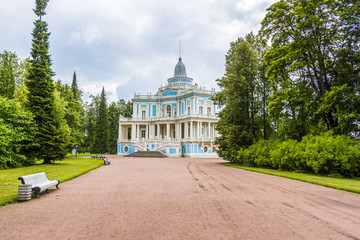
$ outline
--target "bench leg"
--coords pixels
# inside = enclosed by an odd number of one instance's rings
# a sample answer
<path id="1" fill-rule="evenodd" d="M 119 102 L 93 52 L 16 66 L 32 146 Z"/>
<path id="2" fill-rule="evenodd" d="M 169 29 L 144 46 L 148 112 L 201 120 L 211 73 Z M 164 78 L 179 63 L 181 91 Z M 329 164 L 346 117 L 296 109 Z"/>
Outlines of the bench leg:
<path id="1" fill-rule="evenodd" d="M 40 190 L 40 188 L 36 187 L 34 190 L 33 188 L 35 196 L 38 198 L 41 196 L 39 196 Z"/>

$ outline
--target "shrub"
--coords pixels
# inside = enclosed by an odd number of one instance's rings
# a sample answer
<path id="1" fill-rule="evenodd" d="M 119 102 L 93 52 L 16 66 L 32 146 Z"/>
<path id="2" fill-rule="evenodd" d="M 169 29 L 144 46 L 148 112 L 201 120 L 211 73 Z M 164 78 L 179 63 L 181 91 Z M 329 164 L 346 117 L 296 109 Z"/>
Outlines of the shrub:
<path id="1" fill-rule="evenodd" d="M 19 103 L 12 100 L 9 100 L 3 97 L 0 97 L 0 169 L 12 167 L 26 166 L 34 162 L 33 152 L 33 148 L 36 144 L 34 139 L 36 129 L 33 120 L 33 116 L 22 108 Z"/>
<path id="2" fill-rule="evenodd" d="M 345 136 L 330 136 L 331 132 L 318 136 L 305 136 L 301 142 L 293 140 L 282 141 L 284 142 L 269 140 L 262 140 L 245 149 L 241 148 L 237 153 L 237 160 L 239 164 L 250 166 L 270 168 L 300 172 L 313 173 L 341 177 L 360 176 L 360 150 L 358 145 L 358 141 Z"/>

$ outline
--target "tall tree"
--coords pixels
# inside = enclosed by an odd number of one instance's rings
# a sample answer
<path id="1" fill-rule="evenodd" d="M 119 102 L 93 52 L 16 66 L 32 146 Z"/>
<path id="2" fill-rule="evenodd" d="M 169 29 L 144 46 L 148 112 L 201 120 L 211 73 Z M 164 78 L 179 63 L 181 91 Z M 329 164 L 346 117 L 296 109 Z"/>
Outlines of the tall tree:
<path id="1" fill-rule="evenodd" d="M 85 103 L 84 108 L 85 106 L 84 121 L 84 126 L 85 138 L 84 142 L 85 150 L 87 151 L 94 152 L 95 143 L 96 123 L 96 118 L 100 99 L 99 95 L 95 96 L 91 95 L 90 98 L 93 100 L 89 103 Z"/>
<path id="2" fill-rule="evenodd" d="M 104 153 L 109 152 L 109 120 L 107 107 L 106 96 L 104 86 L 103 88 L 100 96 L 100 100 L 98 108 L 98 113 L 96 117 L 95 138 L 94 144 L 93 148 L 97 150 L 94 151 L 101 153 Z"/>
<path id="3" fill-rule="evenodd" d="M 79 99 L 81 96 L 81 92 L 78 87 L 77 80 L 76 71 L 74 71 L 73 75 L 73 79 L 71 87 L 73 93 L 74 99 L 76 99 L 77 101 L 81 100 Z"/>
<path id="4" fill-rule="evenodd" d="M 216 142 L 219 146 L 218 154 L 223 157 L 231 161 L 236 156 L 236 152 L 242 147 L 248 147 L 259 137 L 258 133 L 259 129 L 255 122 L 257 111 L 257 107 L 255 101 L 258 70 L 258 60 L 254 48 L 251 47 L 252 42 L 250 34 L 246 39 L 240 38 L 236 41 L 231 43 L 231 47 L 226 56 L 226 71 L 225 76 L 217 81 L 221 89 L 215 96 L 215 100 L 216 104 L 223 108 L 219 114 L 220 119 L 217 125 L 217 130 L 221 136 L 216 139 Z"/>
<path id="5" fill-rule="evenodd" d="M 11 52 L 5 51 L 2 53 L 0 53 L 0 96 L 3 96 L 9 98 L 13 98 L 14 91 L 15 91 L 17 80 L 19 76 L 19 60 L 16 54 Z"/>
<path id="6" fill-rule="evenodd" d="M 75 99 L 73 89 L 67 84 L 62 84 L 59 79 L 56 83 L 57 92 L 59 90 L 61 100 L 65 101 L 65 109 L 64 118 L 71 131 L 70 134 L 71 144 L 73 147 L 78 146 L 80 149 L 83 145 L 84 138 L 83 117 L 84 111 L 81 98 Z M 81 90 L 75 89 L 77 95 L 81 96 Z"/>
<path id="7" fill-rule="evenodd" d="M 293 120 L 292 126 L 296 125 L 302 134 L 300 138 L 315 129 L 324 127 L 341 134 L 348 134 L 353 131 L 360 131 L 357 123 L 360 119 L 359 100 L 357 96 L 359 91 L 360 71 L 359 44 L 360 44 L 359 31 L 360 16 L 359 11 L 360 5 L 359 1 L 351 0 L 317 0 L 313 1 L 301 0 L 281 0 L 270 7 L 266 16 L 262 23 L 261 35 L 267 40 L 271 40 L 271 48 L 265 56 L 268 66 L 267 75 L 273 83 L 276 97 L 272 99 L 271 105 L 279 110 L 274 112 L 289 115 L 289 119 Z M 347 99 L 349 104 L 343 104 Z"/>
<path id="8" fill-rule="evenodd" d="M 52 78 L 55 75 L 51 68 L 51 59 L 48 52 L 49 46 L 49 35 L 47 22 L 42 21 L 42 17 L 46 14 L 45 10 L 49 0 L 36 0 L 36 4 L 34 12 L 39 18 L 34 23 L 35 26 L 32 33 L 33 39 L 32 38 L 31 60 L 31 67 L 29 71 L 28 81 L 26 82 L 29 93 L 28 97 L 30 109 L 34 116 L 34 119 L 38 127 L 38 133 L 36 138 L 38 141 L 40 146 L 38 150 L 39 157 L 44 159 L 44 163 L 47 164 L 54 160 L 60 160 L 65 157 L 68 148 L 69 141 L 67 128 L 64 124 L 62 112 L 59 108 L 60 104 L 56 102 L 55 87 Z"/>

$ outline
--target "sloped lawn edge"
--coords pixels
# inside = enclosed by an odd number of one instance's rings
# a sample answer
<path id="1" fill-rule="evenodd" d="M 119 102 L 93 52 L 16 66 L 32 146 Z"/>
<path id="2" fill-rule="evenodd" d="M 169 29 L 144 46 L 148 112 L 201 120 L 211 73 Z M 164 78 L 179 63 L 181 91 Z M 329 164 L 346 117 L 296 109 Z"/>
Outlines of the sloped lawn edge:
<path id="1" fill-rule="evenodd" d="M 360 177 L 350 178 L 336 178 L 316 175 L 300 173 L 270 169 L 261 168 L 247 167 L 241 166 L 237 164 L 229 163 L 223 163 L 225 166 L 237 168 L 249 171 L 265 174 L 277 176 L 291 179 L 306 182 L 323 186 L 355 193 L 360 193 Z"/>

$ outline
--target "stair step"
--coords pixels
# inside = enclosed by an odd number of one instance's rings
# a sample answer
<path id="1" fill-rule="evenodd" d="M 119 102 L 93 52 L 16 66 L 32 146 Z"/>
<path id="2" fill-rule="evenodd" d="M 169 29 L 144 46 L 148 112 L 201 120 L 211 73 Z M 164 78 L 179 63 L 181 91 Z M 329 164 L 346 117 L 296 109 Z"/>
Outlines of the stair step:
<path id="1" fill-rule="evenodd" d="M 167 156 L 163 153 L 159 151 L 139 151 L 137 152 L 132 153 L 124 156 L 127 157 L 147 157 L 152 158 L 150 157 L 159 158 L 166 158 Z"/>

